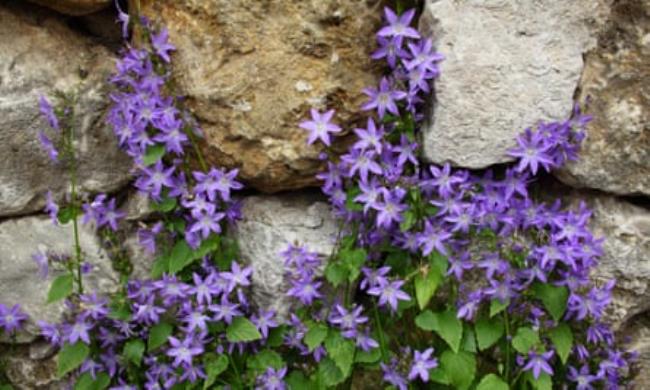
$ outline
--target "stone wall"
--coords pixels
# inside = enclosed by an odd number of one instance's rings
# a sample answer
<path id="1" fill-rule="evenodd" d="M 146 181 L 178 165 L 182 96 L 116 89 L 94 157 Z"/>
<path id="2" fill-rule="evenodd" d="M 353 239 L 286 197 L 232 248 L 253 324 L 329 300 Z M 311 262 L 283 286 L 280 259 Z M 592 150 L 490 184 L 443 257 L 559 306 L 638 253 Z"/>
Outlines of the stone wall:
<path id="1" fill-rule="evenodd" d="M 430 99 L 431 115 L 427 118 L 422 141 L 427 161 L 477 169 L 506 162 L 505 151 L 513 145 L 514 135 L 539 120 L 566 118 L 575 103 L 587 102 L 595 120 L 589 125 L 580 160 L 553 174 L 547 194 L 562 197 L 569 203 L 585 198 L 594 211 L 592 228 L 605 239 L 605 252 L 595 278 L 617 278 L 616 298 L 610 315 L 622 335 L 632 335 L 646 373 L 639 376 L 638 388 L 650 387 L 650 255 L 650 21 L 650 3 L 644 0 L 511 1 L 507 0 L 425 0 L 419 29 L 432 36 L 446 60 L 441 63 L 442 74 Z M 330 250 L 337 226 L 317 188 L 314 175 L 321 167 L 318 148 L 305 146 L 306 135 L 297 125 L 311 106 L 335 108 L 343 125 L 349 126 L 364 121 L 357 108 L 363 100 L 362 87 L 376 82 L 379 71 L 368 59 L 383 4 L 378 0 L 274 0 L 262 1 L 232 0 L 141 0 L 142 12 L 169 28 L 171 40 L 179 49 L 174 55 L 174 77 L 205 132 L 204 151 L 212 163 L 238 168 L 250 192 L 242 198 L 244 219 L 232 233 L 241 243 L 242 258 L 255 267 L 253 291 L 256 300 L 286 311 L 287 303 L 275 299 L 285 287 L 278 252 L 289 242 L 301 241 L 325 256 Z M 104 122 L 107 99 L 106 79 L 120 44 L 112 1 L 34 1 L 38 6 L 17 0 L 6 0 L 0 6 L 0 303 L 20 302 L 34 320 L 60 317 L 62 307 L 44 305 L 47 282 L 39 279 L 31 254 L 35 250 L 64 250 L 69 236 L 64 228 L 52 228 L 42 209 L 48 188 L 60 199 L 68 192 L 62 172 L 49 164 L 35 137 L 44 124 L 38 115 L 37 95 L 73 89 L 77 92 L 82 166 L 79 183 L 86 192 L 114 192 L 129 212 L 128 225 L 123 232 L 138 275 L 145 275 L 152 260 L 138 249 L 133 235 L 139 220 L 147 217 L 147 206 L 130 190 L 130 160 L 119 151 L 111 131 Z M 53 351 L 40 345 L 32 322 L 8 362 L 7 374 L 18 388 L 59 388 L 51 372 Z M 117 286 L 117 275 L 111 267 L 111 255 L 91 228 L 82 229 L 82 245 L 93 267 L 91 284 L 104 292 Z"/>

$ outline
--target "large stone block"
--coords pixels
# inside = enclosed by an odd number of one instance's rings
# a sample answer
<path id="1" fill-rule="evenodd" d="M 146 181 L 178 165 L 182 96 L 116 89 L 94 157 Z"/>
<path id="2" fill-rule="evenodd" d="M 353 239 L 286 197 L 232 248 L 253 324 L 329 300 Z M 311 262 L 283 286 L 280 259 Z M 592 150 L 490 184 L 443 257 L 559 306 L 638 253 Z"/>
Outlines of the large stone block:
<path id="1" fill-rule="evenodd" d="M 380 19 L 379 1 L 319 0 L 208 0 L 204 1 L 178 0 L 143 1 L 143 12 L 159 24 L 168 28 L 171 42 L 179 48 L 173 56 L 174 74 L 181 94 L 187 95 L 189 105 L 206 133 L 208 159 L 216 164 L 240 167 L 240 176 L 248 185 L 267 193 L 315 185 L 314 175 L 321 167 L 317 148 L 306 146 L 306 132 L 298 127 L 299 122 L 308 116 L 309 107 L 337 109 L 337 122 L 346 125 L 363 121 L 357 109 L 366 97 L 361 91 L 363 87 L 377 83 L 369 56 L 375 46 L 373 36 Z"/>
<path id="2" fill-rule="evenodd" d="M 579 86 L 579 100 L 589 99 L 589 112 L 595 119 L 587 128 L 587 136 L 583 143 L 580 158 L 555 174 L 563 181 L 572 186 L 594 188 L 617 194 L 639 194 L 650 195 L 650 2 L 643 0 L 626 0 L 617 2 L 613 5 L 611 15 L 605 29 L 598 38 L 598 46 L 586 54 L 586 63 Z"/>
<path id="3" fill-rule="evenodd" d="M 0 156 L 0 216 L 29 213 L 43 208 L 45 192 L 49 189 L 60 195 L 68 190 L 67 171 L 51 163 L 37 140 L 38 131 L 47 127 L 46 122 L 40 116 L 38 106 L 39 94 L 52 96 L 55 90 L 76 91 L 78 103 L 75 108 L 79 161 L 79 183 L 83 189 L 91 192 L 110 191 L 122 187 L 129 179 L 130 160 L 118 150 L 117 143 L 112 131 L 104 122 L 104 112 L 109 100 L 107 96 L 107 78 L 113 67 L 113 55 L 106 49 L 72 30 L 52 12 L 13 1 L 0 4 Z"/>
<path id="4" fill-rule="evenodd" d="M 435 95 L 431 97 L 432 111 L 424 128 L 423 140 L 425 157 L 436 164 L 448 161 L 457 166 L 472 168 L 481 168 L 511 160 L 506 154 L 507 150 L 516 145 L 515 138 L 518 133 L 542 120 L 554 120 L 566 118 L 572 111 L 574 93 L 583 67 L 583 53 L 596 44 L 596 31 L 609 10 L 604 0 L 542 1 L 479 0 L 475 1 L 427 0 L 420 22 L 420 28 L 424 35 L 432 37 L 438 51 L 446 56 L 440 64 L 441 75 L 435 84 Z"/>
<path id="5" fill-rule="evenodd" d="M 288 286 L 285 276 L 284 260 L 280 255 L 289 245 L 295 243 L 306 245 L 309 250 L 318 253 L 324 261 L 331 255 L 337 234 L 337 227 L 328 204 L 318 196 L 309 194 L 283 194 L 271 196 L 251 196 L 243 200 L 243 220 L 238 223 L 233 234 L 238 241 L 243 261 L 251 264 L 254 270 L 252 280 L 252 292 L 255 303 L 267 309 L 273 309 L 282 317 L 286 317 L 292 302 L 285 296 Z"/>

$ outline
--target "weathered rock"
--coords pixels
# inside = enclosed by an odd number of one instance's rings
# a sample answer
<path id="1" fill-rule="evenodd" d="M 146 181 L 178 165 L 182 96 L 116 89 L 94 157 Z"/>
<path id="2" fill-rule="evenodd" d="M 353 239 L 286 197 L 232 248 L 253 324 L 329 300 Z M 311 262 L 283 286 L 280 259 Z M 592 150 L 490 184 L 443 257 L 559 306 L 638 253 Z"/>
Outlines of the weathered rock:
<path id="1" fill-rule="evenodd" d="M 635 389 L 646 389 L 650 388 L 650 316 L 646 313 L 633 319 L 630 324 L 618 333 L 624 338 L 628 339 L 627 348 L 638 353 L 638 360 L 636 370 L 636 374 L 633 385 Z"/>
<path id="2" fill-rule="evenodd" d="M 64 311 L 64 305 L 60 303 L 45 304 L 50 284 L 54 277 L 61 272 L 53 271 L 47 279 L 43 280 L 39 275 L 37 264 L 32 259 L 32 255 L 38 251 L 62 254 L 72 254 L 74 241 L 72 224 L 61 226 L 54 226 L 49 219 L 40 217 L 26 217 L 0 222 L 0 303 L 12 305 L 18 302 L 31 319 L 26 332 L 19 340 L 29 342 L 38 331 L 35 325 L 37 320 L 58 321 Z M 85 261 L 93 265 L 90 273 L 84 276 L 84 290 L 90 292 L 109 292 L 117 289 L 119 277 L 112 268 L 111 262 L 104 250 L 100 247 L 98 238 L 90 228 L 81 225 L 79 236 Z"/>
<path id="3" fill-rule="evenodd" d="M 626 0 L 615 3 L 606 29 L 600 34 L 597 47 L 586 55 L 586 62 L 580 83 L 579 100 L 590 99 L 589 112 L 595 117 L 588 129 L 579 160 L 571 164 L 556 174 L 560 179 L 573 186 L 595 188 L 618 194 L 641 194 L 650 195 L 650 2 L 643 0 Z"/>
<path id="4" fill-rule="evenodd" d="M 237 224 L 234 234 L 239 243 L 242 259 L 252 265 L 254 269 L 252 280 L 252 292 L 255 303 L 268 309 L 273 309 L 281 316 L 286 316 L 290 306 L 290 300 L 286 298 L 287 285 L 285 279 L 285 268 L 280 254 L 291 242 L 306 245 L 309 250 L 318 253 L 324 259 L 332 253 L 337 228 L 327 203 L 318 196 L 310 194 L 283 194 L 278 196 L 252 196 L 244 199 L 242 210 L 244 219 Z"/>
<path id="5" fill-rule="evenodd" d="M 112 191 L 124 185 L 129 179 L 130 160 L 118 150 L 112 130 L 104 123 L 103 116 L 108 100 L 106 94 L 106 79 L 112 68 L 113 56 L 104 48 L 76 33 L 49 11 L 35 7 L 10 1 L 0 5 L 0 112 L 0 216 L 28 213 L 42 208 L 44 204 L 44 194 L 49 188 L 59 194 L 68 190 L 68 176 L 65 170 L 52 164 L 38 142 L 37 133 L 47 125 L 39 115 L 38 104 L 39 93 L 52 96 L 55 90 L 70 91 L 77 90 L 78 103 L 76 109 L 78 135 L 79 165 L 78 179 L 82 188 L 88 191 Z"/>
<path id="6" fill-rule="evenodd" d="M 200 2 L 187 0 L 142 1 L 143 12 L 169 29 L 170 40 L 179 48 L 174 57 L 174 74 L 182 93 L 188 96 L 189 105 L 198 118 L 206 134 L 208 159 L 220 165 L 240 167 L 240 177 L 252 187 L 267 192 L 299 188 L 315 184 L 314 175 L 319 169 L 318 148 L 306 146 L 306 132 L 298 127 L 299 122 L 308 116 L 308 109 L 314 105 L 322 110 L 326 106 L 337 110 L 337 122 L 348 125 L 362 120 L 357 108 L 366 98 L 361 92 L 362 87 L 376 83 L 369 55 L 374 48 L 373 34 L 379 23 L 380 12 L 378 0 L 360 1 L 334 0 L 209 0 Z"/>
<path id="7" fill-rule="evenodd" d="M 114 0 L 28 0 L 34 3 L 47 7 L 62 13 L 72 15 L 84 15 L 92 13 L 108 7 Z"/>
<path id="8" fill-rule="evenodd" d="M 481 168 L 497 163 L 510 161 L 505 152 L 515 145 L 515 136 L 525 128 L 534 125 L 540 120 L 553 120 L 565 118 L 570 114 L 573 104 L 573 95 L 583 67 L 582 54 L 596 44 L 596 31 L 609 10 L 604 0 L 556 1 L 531 1 L 487 0 L 458 2 L 453 0 L 427 0 L 419 26 L 425 36 L 433 37 L 437 50 L 447 57 L 440 64 L 441 74 L 436 83 L 432 114 L 424 128 L 424 152 L 427 159 L 438 164 L 448 161 L 455 165 L 470 168 Z"/>
<path id="9" fill-rule="evenodd" d="M 604 253 L 592 275 L 595 280 L 602 281 L 616 279 L 613 302 L 608 311 L 608 316 L 616 328 L 637 314 L 650 310 L 650 301 L 647 297 L 650 293 L 650 211 L 614 197 L 577 191 L 570 195 L 575 205 L 580 200 L 584 200 L 593 212 L 590 224 L 593 234 L 597 237 L 605 238 L 603 245 Z"/>
<path id="10" fill-rule="evenodd" d="M 65 390 L 69 385 L 64 381 L 58 380 L 56 375 L 57 367 L 57 359 L 51 356 L 42 360 L 37 360 L 31 359 L 23 348 L 16 350 L 16 346 L 12 346 L 8 349 L 14 348 L 14 352 L 2 356 L 4 364 L 4 372 L 14 388 L 20 390 L 31 390 L 35 389 L 52 390 Z"/>

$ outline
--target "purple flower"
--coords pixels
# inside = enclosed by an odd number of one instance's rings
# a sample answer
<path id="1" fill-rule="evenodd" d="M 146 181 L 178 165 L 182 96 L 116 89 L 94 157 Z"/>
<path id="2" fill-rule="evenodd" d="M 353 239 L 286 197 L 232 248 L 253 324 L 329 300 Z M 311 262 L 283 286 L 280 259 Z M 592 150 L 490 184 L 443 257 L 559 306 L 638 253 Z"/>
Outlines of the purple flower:
<path id="1" fill-rule="evenodd" d="M 88 317 L 93 319 L 97 321 L 106 317 L 109 313 L 108 306 L 108 299 L 103 297 L 99 298 L 95 292 L 94 293 L 81 295 L 80 298 L 81 306 L 83 310 L 81 314 L 82 318 Z"/>
<path id="2" fill-rule="evenodd" d="M 283 367 L 277 370 L 272 367 L 268 367 L 264 374 L 260 375 L 256 380 L 258 385 L 255 389 L 274 390 L 286 390 L 287 387 L 283 379 L 287 372 L 287 367 Z"/>
<path id="3" fill-rule="evenodd" d="M 549 360 L 553 357 L 555 351 L 551 350 L 544 353 L 538 353 L 530 351 L 528 355 L 528 361 L 524 367 L 523 366 L 523 371 L 532 371 L 534 379 L 538 379 L 542 372 L 545 372 L 550 375 L 553 375 L 553 370 L 549 364 Z"/>
<path id="4" fill-rule="evenodd" d="M 383 171 L 380 165 L 375 160 L 376 154 L 373 150 L 364 151 L 366 150 L 353 149 L 350 153 L 343 155 L 340 159 L 350 166 L 348 174 L 350 176 L 354 176 L 357 172 L 362 182 L 367 182 L 369 173 L 371 172 L 377 175 L 381 175 Z"/>
<path id="5" fill-rule="evenodd" d="M 168 42 L 168 29 L 164 28 L 156 35 L 152 33 L 151 39 L 151 43 L 153 47 L 156 52 L 165 62 L 169 63 L 170 61 L 169 52 L 175 50 L 175 47 Z"/>
<path id="6" fill-rule="evenodd" d="M 194 223 L 189 227 L 188 232 L 191 233 L 200 233 L 202 238 L 206 240 L 212 231 L 218 235 L 221 231 L 220 221 L 225 217 L 225 213 L 221 212 L 207 211 L 197 213 L 193 213 L 192 217 L 195 219 Z"/>
<path id="7" fill-rule="evenodd" d="M 0 305 L 0 328 L 4 329 L 5 333 L 12 333 L 21 330 L 23 323 L 29 318 L 21 309 L 19 304 L 15 304 L 11 309 L 1 304 Z"/>
<path id="8" fill-rule="evenodd" d="M 357 332 L 356 337 L 356 346 L 362 350 L 366 352 L 370 351 L 372 349 L 379 347 L 378 342 L 370 337 L 368 328 L 365 332 Z"/>
<path id="9" fill-rule="evenodd" d="M 38 325 L 40 329 L 42 336 L 53 346 L 60 346 L 63 340 L 60 329 L 57 325 L 53 324 L 49 324 L 48 322 L 44 321 L 38 321 Z"/>
<path id="10" fill-rule="evenodd" d="M 352 309 L 349 311 L 344 307 L 337 303 L 334 308 L 336 312 L 330 313 L 329 322 L 332 324 L 337 325 L 348 334 L 346 337 L 356 337 L 356 329 L 358 325 L 368 322 L 368 317 L 361 315 L 363 308 L 361 305 L 354 305 Z M 347 333 L 352 330 L 354 332 Z"/>
<path id="11" fill-rule="evenodd" d="M 193 286 L 189 288 L 188 293 L 196 295 L 196 299 L 199 304 L 211 304 L 214 296 L 218 295 L 222 293 L 222 289 L 218 287 L 217 280 L 218 276 L 214 273 L 210 273 L 203 279 L 197 273 L 193 273 Z"/>
<path id="12" fill-rule="evenodd" d="M 118 227 L 119 220 L 125 217 L 127 213 L 116 210 L 116 201 L 113 197 L 106 205 L 101 212 L 98 217 L 97 222 L 97 227 L 99 228 L 107 224 L 113 231 L 117 231 Z"/>
<path id="13" fill-rule="evenodd" d="M 58 217 L 59 207 L 55 202 L 53 198 L 53 195 L 51 191 L 46 192 L 46 205 L 44 211 L 49 214 L 50 218 L 55 226 L 59 224 Z"/>
<path id="14" fill-rule="evenodd" d="M 238 309 L 239 305 L 238 304 L 230 303 L 226 295 L 223 295 L 219 304 L 214 304 L 209 306 L 209 310 L 215 313 L 214 321 L 220 321 L 222 320 L 228 324 L 230 324 L 234 317 L 242 316 L 244 314 Z"/>
<path id="15" fill-rule="evenodd" d="M 597 388 L 591 384 L 597 381 L 601 378 L 598 376 L 590 374 L 589 366 L 584 364 L 578 372 L 572 365 L 568 367 L 569 372 L 567 376 L 568 380 L 576 383 L 576 390 L 592 390 Z"/>
<path id="16" fill-rule="evenodd" d="M 384 57 L 391 68 L 395 68 L 398 59 L 407 57 L 408 53 L 403 48 L 403 36 L 396 36 L 389 38 L 378 36 L 377 39 L 379 47 L 371 56 L 372 59 L 378 60 Z"/>
<path id="17" fill-rule="evenodd" d="M 401 222 L 403 218 L 401 213 L 408 207 L 405 204 L 401 203 L 407 192 L 403 189 L 398 187 L 391 191 L 388 190 L 384 191 L 384 201 L 378 204 L 377 207 L 378 212 L 376 220 L 377 226 L 388 229 L 395 223 Z"/>
<path id="18" fill-rule="evenodd" d="M 360 283 L 360 288 L 364 290 L 368 288 L 373 288 L 377 286 L 382 286 L 388 284 L 388 280 L 385 276 L 390 272 L 391 268 L 388 266 L 384 266 L 376 269 L 366 267 L 362 267 L 361 270 L 364 276 Z"/>
<path id="19" fill-rule="evenodd" d="M 92 324 L 88 323 L 84 317 L 79 317 L 75 323 L 71 325 L 70 324 L 64 325 L 64 334 L 66 335 L 67 341 L 71 344 L 73 344 L 80 340 L 87 344 L 90 344 L 90 338 L 89 331 L 93 328 Z"/>
<path id="20" fill-rule="evenodd" d="M 56 115 L 53 108 L 47 99 L 44 95 L 40 95 L 39 100 L 39 108 L 41 113 L 46 119 L 48 123 L 51 128 L 56 130 L 60 130 L 60 126 Z"/>
<path id="21" fill-rule="evenodd" d="M 302 303 L 305 305 L 311 305 L 316 298 L 321 298 L 322 294 L 318 290 L 322 284 L 321 282 L 316 282 L 309 278 L 302 278 L 304 279 L 297 280 L 293 282 L 293 287 L 288 290 L 286 294 L 289 296 L 297 298 Z"/>
<path id="22" fill-rule="evenodd" d="M 50 160 L 54 162 L 58 162 L 58 157 L 59 153 L 53 143 L 47 135 L 41 130 L 38 134 L 39 141 L 44 150 L 48 153 Z"/>
<path id="23" fill-rule="evenodd" d="M 229 293 L 233 291 L 237 286 L 249 286 L 250 284 L 249 278 L 252 274 L 253 270 L 251 266 L 242 268 L 239 265 L 236 261 L 232 261 L 231 266 L 231 272 L 224 272 L 220 273 L 220 277 L 228 281 L 228 285 L 227 292 Z"/>
<path id="24" fill-rule="evenodd" d="M 195 345 L 192 337 L 188 336 L 181 341 L 175 337 L 171 336 L 167 339 L 172 347 L 167 350 L 166 354 L 174 359 L 173 366 L 178 368 L 182 365 L 185 367 L 191 367 L 193 357 L 199 355 L 204 352 L 204 348 L 198 345 Z"/>
<path id="25" fill-rule="evenodd" d="M 126 39 L 128 38 L 129 16 L 129 15 L 124 12 L 121 8 L 119 4 L 119 0 L 115 0 L 115 4 L 118 11 L 118 18 L 117 22 L 121 23 L 122 27 L 122 36 L 125 40 Z"/>
<path id="26" fill-rule="evenodd" d="M 400 289 L 405 282 L 401 280 L 397 280 L 392 282 L 374 287 L 367 290 L 367 294 L 377 296 L 379 296 L 379 305 L 382 306 L 388 303 L 392 310 L 395 311 L 397 310 L 398 300 L 409 301 L 411 299 L 409 295 Z"/>
<path id="27" fill-rule="evenodd" d="M 218 193 L 224 201 L 230 201 L 230 193 L 231 189 L 235 189 L 235 190 L 243 188 L 243 185 L 235 180 L 238 173 L 237 168 L 227 172 L 221 169 L 211 168 L 209 172 L 206 174 L 199 172 L 193 172 L 193 176 L 197 180 L 197 184 L 194 189 L 197 194 L 205 194 L 210 201 L 216 201 L 216 194 Z"/>
<path id="28" fill-rule="evenodd" d="M 417 39 L 421 37 L 415 28 L 409 27 L 415 15 L 415 9 L 411 9 L 398 16 L 394 11 L 387 7 L 384 7 L 384 14 L 388 25 L 380 29 L 377 33 L 377 35 L 383 37 L 400 36 Z"/>
<path id="29" fill-rule="evenodd" d="M 422 254 L 427 257 L 435 248 L 440 254 L 446 255 L 447 251 L 443 243 L 451 237 L 451 234 L 439 228 L 434 228 L 430 221 L 426 219 L 424 231 L 419 236 L 417 240 L 422 249 Z"/>
<path id="30" fill-rule="evenodd" d="M 268 338 L 268 333 L 270 328 L 274 328 L 278 326 L 277 322 L 274 320 L 275 312 L 271 310 L 267 311 L 260 310 L 259 316 L 254 314 L 251 317 L 251 322 L 253 322 L 264 338 Z"/>
<path id="31" fill-rule="evenodd" d="M 39 271 L 39 275 L 42 279 L 46 279 L 48 275 L 49 271 L 49 262 L 47 254 L 41 251 L 39 251 L 32 254 L 32 258 L 38 266 Z"/>
<path id="32" fill-rule="evenodd" d="M 409 380 L 414 380 L 419 376 L 423 382 L 428 382 L 429 378 L 429 370 L 437 367 L 438 365 L 437 359 L 431 357 L 434 351 L 434 348 L 429 348 L 422 352 L 414 351 L 414 357 L 408 377 Z"/>
<path id="33" fill-rule="evenodd" d="M 508 155 L 519 158 L 519 163 L 516 170 L 521 173 L 528 169 L 535 175 L 540 165 L 548 172 L 554 164 L 552 159 L 547 153 L 551 146 L 546 143 L 539 132 L 532 132 L 529 127 L 525 132 L 525 133 L 517 137 L 517 142 L 519 146 L 508 151 Z"/>
<path id="34" fill-rule="evenodd" d="M 406 98 L 407 94 L 402 91 L 392 89 L 387 78 L 384 77 L 380 82 L 379 89 L 371 88 L 366 88 L 362 91 L 369 97 L 369 101 L 362 106 L 362 110 L 369 110 L 376 109 L 380 118 L 384 118 L 386 111 L 387 111 L 395 115 L 399 115 L 399 110 L 395 102 Z"/>
<path id="35" fill-rule="evenodd" d="M 158 323 L 160 320 L 160 315 L 165 313 L 165 309 L 157 306 L 154 301 L 156 296 L 152 295 L 142 302 L 137 302 L 133 304 L 134 313 L 133 316 L 133 320 L 146 325 L 152 325 Z"/>
<path id="36" fill-rule="evenodd" d="M 160 160 L 151 168 L 142 168 L 143 175 L 140 176 L 135 185 L 142 191 L 151 195 L 155 199 L 160 199 L 161 191 L 163 187 L 172 188 L 176 185 L 173 179 L 173 174 L 175 170 L 173 166 L 168 168 L 164 167 L 162 161 Z"/>
<path id="37" fill-rule="evenodd" d="M 406 379 L 398 372 L 396 368 L 398 363 L 396 359 L 393 359 L 390 364 L 380 363 L 381 368 L 383 373 L 383 380 L 389 383 L 394 386 L 400 390 L 407 390 L 408 387 Z"/>
<path id="38" fill-rule="evenodd" d="M 377 128 L 372 118 L 368 118 L 367 125 L 367 129 L 361 129 L 357 128 L 354 131 L 358 138 L 358 140 L 353 146 L 353 148 L 361 150 L 372 149 L 378 154 L 381 154 L 382 150 L 382 146 L 383 136 L 384 132 L 383 127 Z"/>
<path id="39" fill-rule="evenodd" d="M 339 126 L 331 122 L 335 112 L 334 110 L 330 110 L 322 114 L 315 109 L 311 109 L 311 113 L 312 119 L 310 120 L 301 122 L 299 126 L 304 129 L 310 132 L 309 134 L 307 143 L 310 145 L 314 143 L 319 138 L 325 145 L 330 146 L 330 133 L 338 133 L 342 130 Z"/>

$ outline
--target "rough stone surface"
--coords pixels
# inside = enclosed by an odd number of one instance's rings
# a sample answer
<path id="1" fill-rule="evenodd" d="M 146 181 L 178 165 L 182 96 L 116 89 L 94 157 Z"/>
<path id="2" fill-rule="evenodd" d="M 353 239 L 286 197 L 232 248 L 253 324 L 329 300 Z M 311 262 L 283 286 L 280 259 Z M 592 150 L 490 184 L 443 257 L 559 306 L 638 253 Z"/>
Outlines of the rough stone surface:
<path id="1" fill-rule="evenodd" d="M 633 317 L 650 309 L 650 282 L 650 210 L 632 204 L 612 196 L 575 191 L 570 197 L 575 205 L 581 200 L 585 200 L 593 212 L 590 224 L 594 236 L 606 238 L 603 244 L 604 253 L 592 275 L 596 280 L 604 281 L 616 278 L 616 284 L 612 306 L 608 311 L 608 315 L 616 328 Z"/>
<path id="2" fill-rule="evenodd" d="M 104 123 L 103 116 L 107 102 L 106 93 L 106 79 L 113 67 L 113 57 L 107 50 L 75 32 L 49 11 L 13 1 L 0 4 L 0 110 L 0 216 L 29 213 L 41 209 L 44 204 L 44 194 L 49 188 L 60 195 L 67 190 L 66 172 L 51 163 L 37 140 L 38 131 L 46 127 L 46 122 L 39 116 L 38 105 L 39 94 L 52 96 L 55 90 L 69 91 L 78 90 L 77 124 L 80 167 L 79 180 L 83 189 L 90 191 L 111 191 L 121 187 L 129 180 L 130 160 L 118 150 L 112 130 Z"/>
<path id="3" fill-rule="evenodd" d="M 32 2 L 52 9 L 65 14 L 78 16 L 79 15 L 84 15 L 98 11 L 109 6 L 114 1 L 110 0 L 28 0 Z"/>
<path id="4" fill-rule="evenodd" d="M 66 382 L 57 380 L 56 369 L 57 371 L 57 359 L 51 356 L 43 359 L 32 359 L 24 348 L 18 348 L 13 345 L 14 351 L 11 353 L 7 353 L 3 357 L 4 367 L 4 372 L 10 381 L 13 387 L 18 390 L 31 390 L 35 389 L 44 390 L 62 390 L 69 388 Z"/>
<path id="5" fill-rule="evenodd" d="M 284 295 L 287 289 L 284 273 L 283 260 L 279 254 L 291 243 L 303 244 L 313 251 L 325 258 L 331 254 L 337 230 L 336 224 L 331 214 L 328 204 L 319 197 L 311 194 L 284 194 L 280 196 L 252 196 L 244 199 L 242 210 L 244 219 L 237 224 L 234 234 L 239 243 L 242 259 L 252 265 L 254 269 L 252 280 L 254 301 L 260 306 L 273 309 L 281 316 L 286 316 L 291 303 Z"/>
<path id="6" fill-rule="evenodd" d="M 650 388 L 650 317 L 647 313 L 635 319 L 619 333 L 624 337 L 631 339 L 627 346 L 630 350 L 635 351 L 639 354 L 636 371 L 636 375 L 634 379 L 634 389 L 646 389 Z"/>
<path id="7" fill-rule="evenodd" d="M 19 340 L 30 341 L 38 331 L 35 325 L 37 320 L 58 321 L 64 310 L 63 303 L 45 304 L 51 280 L 61 273 L 52 271 L 47 279 L 41 279 L 36 263 L 31 258 L 32 254 L 38 251 L 51 251 L 55 253 L 71 254 L 74 242 L 71 224 L 63 226 L 54 226 L 49 219 L 40 217 L 26 217 L 0 222 L 0 302 L 8 306 L 19 302 L 32 321 L 28 324 L 27 331 Z M 91 272 L 84 276 L 85 291 L 109 292 L 117 289 L 119 277 L 112 268 L 111 261 L 100 246 L 98 238 L 90 228 L 82 226 L 80 230 L 80 241 L 85 260 L 93 266 Z"/>
<path id="8" fill-rule="evenodd" d="M 249 185 L 267 193 L 315 185 L 314 173 L 319 171 L 318 148 L 306 146 L 306 132 L 298 127 L 299 122 L 308 116 L 309 107 L 315 106 L 321 109 L 328 107 L 336 109 L 338 122 L 345 125 L 363 122 L 357 108 L 367 97 L 360 92 L 364 86 L 375 84 L 377 79 L 373 74 L 373 64 L 369 58 L 375 44 L 372 36 L 379 24 L 381 10 L 379 0 L 359 1 L 337 0 L 275 0 L 261 1 L 239 0 L 165 0 L 152 2 L 142 1 L 143 12 L 169 29 L 170 40 L 179 48 L 174 57 L 174 71 L 181 93 L 188 95 L 189 105 L 198 118 L 206 134 L 208 160 L 221 165 L 240 167 L 240 177 Z"/>
<path id="9" fill-rule="evenodd" d="M 586 55 L 586 63 L 580 83 L 579 100 L 590 99 L 589 112 L 595 117 L 588 127 L 587 136 L 583 144 L 580 159 L 556 174 L 560 179 L 573 186 L 595 188 L 618 194 L 641 194 L 650 195 L 650 3 L 646 0 L 627 0 L 618 2 L 613 6 L 610 20 L 598 40 L 598 46 Z"/>
<path id="10" fill-rule="evenodd" d="M 515 135 L 541 120 L 563 119 L 569 115 L 573 105 L 573 97 L 583 66 L 582 54 L 596 44 L 595 32 L 609 10 L 604 0 L 554 1 L 535 1 L 481 0 L 477 1 L 427 0 L 419 26 L 424 34 L 433 38 L 437 49 L 447 58 L 440 63 L 441 74 L 436 83 L 432 111 L 424 132 L 424 151 L 426 159 L 438 163 L 448 161 L 455 165 L 470 168 L 481 168 L 497 163 L 510 161 L 505 152 L 515 145 Z"/>

